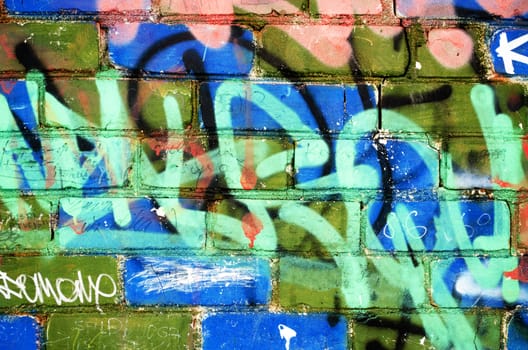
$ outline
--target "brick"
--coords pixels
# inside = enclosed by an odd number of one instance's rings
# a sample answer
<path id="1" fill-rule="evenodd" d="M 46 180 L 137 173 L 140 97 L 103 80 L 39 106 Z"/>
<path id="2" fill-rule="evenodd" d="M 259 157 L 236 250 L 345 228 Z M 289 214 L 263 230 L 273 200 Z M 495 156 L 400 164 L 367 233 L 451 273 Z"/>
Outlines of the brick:
<path id="1" fill-rule="evenodd" d="M 481 188 L 518 188 L 524 182 L 524 172 L 523 168 L 524 158 L 521 139 L 502 137 L 490 137 L 486 139 L 480 138 L 455 138 L 448 141 L 447 146 L 447 154 L 443 176 L 445 187 L 454 189 Z"/>
<path id="2" fill-rule="evenodd" d="M 203 247 L 205 243 L 205 212 L 200 209 L 202 202 L 195 200 L 164 198 L 84 198 L 61 198 L 59 205 L 59 215 L 55 236 L 60 246 L 66 249 L 93 249 L 106 251 L 110 250 L 133 249 L 197 249 Z"/>
<path id="3" fill-rule="evenodd" d="M 50 350 L 57 349 L 90 348 L 104 349 L 111 347 L 122 349 L 192 349 L 195 339 L 192 329 L 192 319 L 190 314 L 178 313 L 165 314 L 152 312 L 138 313 L 128 312 L 124 313 L 106 312 L 102 314 L 87 313 L 79 314 L 52 314 L 49 319 L 46 332 L 47 337 L 46 348 Z"/>
<path id="4" fill-rule="evenodd" d="M 348 252 L 359 251 L 360 207 L 359 203 L 353 202 L 331 201 L 312 201 L 264 200 L 223 200 L 215 203 L 208 218 L 208 229 L 210 239 L 214 247 L 219 249 L 236 250 L 248 249 L 273 251 L 306 252 L 320 256 L 335 252 Z"/>
<path id="5" fill-rule="evenodd" d="M 414 0 L 397 0 L 395 3 L 398 16 L 409 17 L 450 18 L 455 18 L 459 17 L 464 18 L 494 17 L 509 18 L 517 17 L 526 18 L 528 15 L 528 5 L 522 1 L 499 2 L 495 1 L 461 2 L 454 0 L 428 0 L 424 1 Z"/>
<path id="6" fill-rule="evenodd" d="M 54 257 L 29 257 L 15 258 L 3 257 L 0 269 L 0 276 L 2 281 L 0 289 L 0 307 L 26 306 L 35 305 L 58 306 L 102 305 L 118 303 L 120 294 L 120 287 L 117 272 L 117 262 L 115 258 L 98 256 L 69 256 L 65 257 L 58 256 Z"/>
<path id="7" fill-rule="evenodd" d="M 260 53 L 260 66 L 266 75 L 282 75 L 291 76 L 304 75 L 311 76 L 324 74 L 339 75 L 380 76 L 398 76 L 404 74 L 409 60 L 409 54 L 406 43 L 405 34 L 402 27 L 378 26 L 369 27 L 365 26 L 323 25 L 277 25 L 265 27 L 262 33 L 262 41 L 263 49 Z M 357 63 L 357 67 L 352 64 L 352 59 Z M 320 36 L 321 31 L 325 33 L 325 37 Z"/>
<path id="8" fill-rule="evenodd" d="M 528 287 L 527 282 L 527 260 L 524 256 L 519 258 L 515 257 L 481 257 L 452 258 L 432 261 L 431 266 L 432 294 L 435 305 L 448 308 L 466 308 L 481 307 L 502 308 L 512 305 L 528 305 L 527 297 Z"/>
<path id="9" fill-rule="evenodd" d="M 519 245 L 520 248 L 528 248 L 528 203 L 523 201 L 519 204 L 517 216 L 519 227 L 519 231 L 517 236 L 512 233 L 512 241 L 516 241 Z"/>
<path id="10" fill-rule="evenodd" d="M 48 83 L 48 91 L 45 95 L 45 126 L 60 127 L 68 129 L 94 129 L 117 130 L 138 129 L 148 133 L 155 131 L 171 129 L 183 129 L 190 124 L 192 115 L 191 91 L 192 87 L 191 82 L 179 82 L 160 80 L 128 80 L 101 77 L 94 79 L 54 79 L 53 84 L 53 91 L 57 92 L 52 94 Z"/>
<path id="11" fill-rule="evenodd" d="M 489 44 L 489 48 L 495 72 L 502 74 L 509 75 L 525 76 L 528 75 L 528 64 L 527 60 L 528 50 L 528 30 L 503 28 L 494 32 L 491 40 Z M 528 6 L 527 8 L 527 16 L 528 14 Z"/>
<path id="12" fill-rule="evenodd" d="M 240 75 L 247 75 L 252 68 L 254 53 L 253 34 L 250 30 L 237 26 L 205 24 L 188 25 L 176 25 L 145 23 L 121 24 L 110 26 L 108 36 L 108 51 L 110 60 L 115 66 L 136 71 L 144 71 L 152 73 L 201 74 Z"/>
<path id="13" fill-rule="evenodd" d="M 150 0 L 144 0 L 121 3 L 115 0 L 90 1 L 76 0 L 5 0 L 5 4 L 9 13 L 16 14 L 49 14 L 55 12 L 76 14 L 80 12 L 120 11 L 143 10 L 150 10 Z"/>
<path id="14" fill-rule="evenodd" d="M 382 10 L 382 4 L 381 0 L 367 0 L 359 2 L 352 0 L 314 0 L 311 1 L 310 12 L 313 14 L 326 16 L 347 15 L 365 15 L 380 14 Z"/>
<path id="15" fill-rule="evenodd" d="M 345 124 L 365 110 L 376 107 L 376 95 L 375 88 L 371 85 L 362 84 L 353 86 L 345 85 L 301 84 L 270 82 L 262 83 L 230 81 L 203 83 L 200 87 L 200 94 L 202 98 L 200 105 L 200 127 L 209 130 L 234 130 L 304 132 L 313 134 L 326 133 L 337 133 L 344 129 Z M 211 103 L 203 97 L 211 94 Z"/>
<path id="16" fill-rule="evenodd" d="M 3 349 L 10 350 L 20 349 L 27 350 L 33 349 L 35 350 L 39 349 L 40 332 L 40 328 L 37 322 L 33 317 L 27 316 L 18 316 L 2 315 L 0 318 L 0 341 Z"/>
<path id="17" fill-rule="evenodd" d="M 477 52 L 480 49 L 478 45 L 479 39 L 486 35 L 484 27 L 473 27 L 466 28 L 429 28 L 423 32 L 416 34 L 417 39 L 421 43 L 417 45 L 416 54 L 416 60 L 414 67 L 418 76 L 423 77 L 450 77 L 455 78 L 468 77 L 479 77 L 485 69 L 477 58 L 481 54 Z"/>
<path id="18" fill-rule="evenodd" d="M 0 189 L 18 189 L 26 191 L 34 189 L 59 189 L 72 188 L 97 189 L 124 186 L 128 176 L 128 170 L 132 157 L 132 145 L 129 139 L 117 137 L 110 138 L 104 137 L 89 138 L 78 135 L 68 137 L 64 135 L 60 138 L 40 137 L 30 134 L 23 137 L 0 137 L 0 144 L 1 148 Z"/>
<path id="19" fill-rule="evenodd" d="M 527 315 L 525 311 L 516 311 L 511 318 L 507 321 L 507 328 L 506 345 L 508 349 L 522 349 L 528 345 L 528 324 Z"/>
<path id="20" fill-rule="evenodd" d="M 423 264 L 417 260 L 409 257 L 402 257 L 394 258 L 386 256 L 360 257 L 345 254 L 334 256 L 328 259 L 319 258 L 303 258 L 290 255 L 280 259 L 279 299 L 281 306 L 291 310 L 303 307 L 330 309 L 353 308 L 417 308 L 426 304 L 426 295 L 424 274 L 425 272 Z M 398 276 L 405 276 L 405 283 L 401 284 L 401 280 Z"/>
<path id="21" fill-rule="evenodd" d="M 439 135 L 444 136 L 456 134 L 467 134 L 472 133 L 479 134 L 483 132 L 504 135 L 521 135 L 523 131 L 523 121 L 528 109 L 525 104 L 527 97 L 523 84 L 505 83 L 486 84 L 460 83 L 451 81 L 447 83 L 414 83 L 410 84 L 392 83 L 386 83 L 382 86 L 381 115 L 381 127 L 391 132 L 426 132 L 432 136 Z M 490 111 L 495 111 L 495 103 L 503 115 L 507 115 L 512 122 L 498 122 L 494 112 L 491 116 Z M 478 98 L 483 93 L 485 98 Z"/>
<path id="22" fill-rule="evenodd" d="M 166 138 L 150 138 L 143 140 L 143 147 L 145 151 L 141 159 L 141 181 L 143 185 L 165 188 L 183 188 L 201 190 L 211 188 L 246 189 L 285 189 L 289 183 L 290 177 L 288 172 L 291 167 L 291 145 L 286 140 L 279 138 L 234 136 L 230 135 L 222 135 L 218 139 L 211 137 L 177 136 Z M 215 147 L 211 152 L 205 150 Z M 214 146 L 209 145 L 214 142 Z M 187 159 L 188 154 L 191 158 Z"/>
<path id="23" fill-rule="evenodd" d="M 204 350 L 221 349 L 245 349 L 249 347 L 263 349 L 304 349 L 309 350 L 322 349 L 343 350 L 347 349 L 347 323 L 343 317 L 333 314 L 275 314 L 263 312 L 259 313 L 225 313 L 207 314 L 203 320 Z M 258 336 L 252 336 L 258 330 Z"/>
<path id="24" fill-rule="evenodd" d="M 393 201 L 374 201 L 370 203 L 368 208 L 369 224 L 366 233 L 366 247 L 373 250 L 408 251 L 410 246 L 413 251 L 444 251 L 483 250 L 490 252 L 497 250 L 508 250 L 510 243 L 510 212 L 506 202 L 498 201 L 433 201 L 413 202 L 397 200 Z"/>
<path id="25" fill-rule="evenodd" d="M 129 304 L 134 305 L 197 305 L 210 306 L 233 305 L 260 305 L 269 303 L 271 289 L 271 282 L 269 261 L 263 259 L 247 257 L 228 258 L 218 257 L 211 258 L 201 257 L 138 257 L 126 259 L 125 266 L 124 279 L 126 299 Z"/>
<path id="26" fill-rule="evenodd" d="M 470 344 L 478 344 L 474 346 L 489 349 L 500 349 L 501 319 L 495 314 L 491 314 L 478 310 L 472 313 L 456 312 L 452 313 L 435 311 L 419 313 L 411 313 L 407 311 L 385 312 L 369 312 L 361 313 L 354 317 L 353 338 L 354 349 L 391 349 L 397 344 L 401 344 L 407 348 L 420 348 L 437 349 L 462 348 Z"/>
<path id="27" fill-rule="evenodd" d="M 98 34 L 97 27 L 92 23 L 57 22 L 53 23 L 26 23 L 22 24 L 12 23 L 1 23 L 0 25 L 0 46 L 0 67 L 0 71 L 21 71 L 35 69 L 41 71 L 66 70 L 73 71 L 92 71 L 98 69 Z"/>
<path id="28" fill-rule="evenodd" d="M 161 0 L 160 7 L 163 14 L 173 14 L 196 15 L 210 16 L 219 15 L 228 15 L 249 13 L 262 15 L 275 14 L 279 14 L 283 15 L 290 14 L 298 14 L 303 9 L 307 7 L 307 0 L 279 1 L 231 0 L 221 0 L 213 2 L 190 2 L 183 0 Z"/>
<path id="29" fill-rule="evenodd" d="M 33 81 L 19 80 L 0 80 L 0 114 L 4 119 L 0 126 L 0 131 L 17 131 L 20 129 L 30 131 L 37 129 L 39 121 L 38 118 L 39 94 L 37 83 Z"/>
<path id="30" fill-rule="evenodd" d="M 439 156 L 437 151 L 422 141 L 415 140 L 381 139 L 348 139 L 343 138 L 336 141 L 330 151 L 323 142 L 299 142 L 295 152 L 296 176 L 296 187 L 302 189 L 371 189 L 396 188 L 401 190 L 422 189 L 434 188 L 438 186 Z M 319 166 L 319 170 L 315 167 L 304 167 L 305 164 Z M 329 170 L 328 165 L 332 166 Z"/>
<path id="31" fill-rule="evenodd" d="M 50 228 L 50 215 L 51 203 L 40 197 L 27 196 L 19 198 L 2 198 L 0 205 L 0 233 L 2 238 L 0 242 L 0 251 L 11 252 L 19 250 L 24 251 L 40 250 L 46 248 L 52 239 Z"/>

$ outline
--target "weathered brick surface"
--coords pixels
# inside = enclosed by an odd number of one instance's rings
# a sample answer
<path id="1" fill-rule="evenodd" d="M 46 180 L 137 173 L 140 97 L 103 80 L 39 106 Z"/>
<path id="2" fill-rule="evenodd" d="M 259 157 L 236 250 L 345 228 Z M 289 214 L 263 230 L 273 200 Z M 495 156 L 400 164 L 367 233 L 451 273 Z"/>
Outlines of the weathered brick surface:
<path id="1" fill-rule="evenodd" d="M 279 285 L 280 305 L 288 309 L 298 308 L 304 305 L 313 309 L 344 308 L 404 308 L 423 307 L 427 302 L 425 282 L 425 269 L 423 264 L 408 257 L 393 258 L 388 256 L 368 257 L 360 257 L 341 254 L 328 259 L 320 259 L 289 256 L 280 260 L 280 281 Z M 406 276 L 406 284 L 402 286 L 399 279 L 394 276 Z"/>
<path id="2" fill-rule="evenodd" d="M 221 348 L 238 349 L 244 349 L 248 347 L 263 348 L 289 348 L 316 349 L 325 348 L 329 349 L 342 350 L 347 348 L 347 341 L 346 337 L 347 327 L 346 320 L 339 316 L 320 314 L 314 315 L 262 313 L 254 314 L 230 313 L 207 314 L 203 323 L 204 342 L 203 349 L 217 349 Z M 246 334 L 252 333 L 255 328 L 260 329 L 260 336 L 246 338 Z"/>
<path id="3" fill-rule="evenodd" d="M 180 200 L 173 198 L 64 198 L 60 199 L 57 227 L 55 232 L 58 243 L 63 249 L 96 249 L 101 251 L 110 250 L 150 248 L 155 249 L 197 249 L 203 247 L 205 243 L 205 213 L 196 209 L 200 206 L 200 201 L 190 200 Z"/>
<path id="4" fill-rule="evenodd" d="M 72 71 L 93 71 L 98 68 L 99 60 L 98 47 L 99 41 L 97 28 L 94 23 L 70 22 L 24 23 L 0 23 L 0 49 L 2 53 L 0 60 L 0 71 L 26 71 L 34 69 L 41 71 L 50 71 L 64 69 Z"/>
<path id="5" fill-rule="evenodd" d="M 166 349 L 179 349 L 192 348 L 195 340 L 192 328 L 192 320 L 190 315 L 176 313 L 168 315 L 150 312 L 148 313 L 111 313 L 99 314 L 91 313 L 79 315 L 52 314 L 48 321 L 45 344 L 47 349 L 60 349 L 89 348 L 102 349 L 106 347 L 145 349 L 161 348 Z"/>
<path id="6" fill-rule="evenodd" d="M 0 276 L 3 284 L 0 290 L 0 307 L 15 307 L 36 305 L 65 306 L 71 306 L 115 304 L 119 302 L 121 289 L 117 273 L 117 260 L 111 257 L 95 256 L 58 256 L 54 257 L 33 257 L 17 258 L 11 257 L 3 258 L 0 268 Z"/>
<path id="7" fill-rule="evenodd" d="M 46 0 L 42 1 L 36 0 L 5 0 L 5 5 L 10 13 L 17 14 L 34 14 L 36 15 L 60 13 L 73 14 L 88 12 L 118 11 L 149 10 L 151 7 L 151 0 L 145 0 L 121 2 L 113 0 L 90 1 L 76 0 Z"/>
<path id="8" fill-rule="evenodd" d="M 157 187 L 202 190 L 209 188 L 240 189 L 261 189 L 266 190 L 285 189 L 290 182 L 291 164 L 292 154 L 291 149 L 292 145 L 285 139 L 264 137 L 260 138 L 230 135 L 225 134 L 218 138 L 210 137 L 176 137 L 150 138 L 143 140 L 143 148 L 147 150 L 141 159 L 141 181 L 143 185 Z M 218 144 L 217 149 L 211 152 L 206 152 L 211 142 Z"/>
<path id="9" fill-rule="evenodd" d="M 220 0 L 216 1 L 150 0 L 128 1 L 0 0 L 0 348 L 14 349 L 340 349 L 525 349 L 528 345 L 528 196 L 528 140 L 526 134 L 528 107 L 528 8 L 524 1 L 455 0 Z"/>
<path id="10" fill-rule="evenodd" d="M 0 138 L 1 155 L 0 178 L 0 189 L 18 189 L 28 191 L 35 189 L 55 189 L 78 188 L 91 189 L 117 187 L 123 186 L 128 176 L 128 169 L 134 150 L 132 140 L 122 137 L 105 138 L 101 137 L 86 137 L 82 135 L 64 135 L 60 137 L 51 137 L 41 138 L 36 134 L 22 131 L 22 135 L 15 134 L 8 138 L 4 136 Z"/>
<path id="11" fill-rule="evenodd" d="M 397 344 L 411 348 L 462 348 L 476 343 L 477 348 L 500 349 L 501 325 L 501 319 L 496 314 L 483 312 L 475 314 L 459 312 L 455 313 L 442 312 L 418 313 L 395 313 L 390 311 L 385 313 L 373 312 L 368 312 L 360 314 L 354 317 L 353 330 L 354 334 L 353 341 L 354 348 L 362 349 L 377 348 L 390 348 Z M 451 327 L 454 323 L 457 327 Z M 428 332 L 427 329 L 435 330 Z"/>
<path id="12" fill-rule="evenodd" d="M 215 259 L 199 258 L 181 258 L 137 257 L 129 259 L 125 262 L 124 282 L 126 300 L 133 305 L 177 305 L 181 306 L 190 305 L 218 306 L 227 305 L 264 305 L 269 302 L 271 287 L 270 271 L 269 262 L 263 259 L 248 258 L 244 257 L 234 258 L 215 257 Z"/>
<path id="13" fill-rule="evenodd" d="M 33 317 L 27 316 L 0 316 L 0 340 L 3 348 L 8 349 L 38 349 L 40 341 L 40 331 L 38 323 Z"/>
<path id="14" fill-rule="evenodd" d="M 140 129 L 149 132 L 172 129 L 182 129 L 190 124 L 193 108 L 191 99 L 192 89 L 190 82 L 179 82 L 159 80 L 125 80 L 102 75 L 93 79 L 57 79 L 46 85 L 44 117 L 44 125 L 57 128 L 76 129 L 135 130 Z"/>
<path id="15" fill-rule="evenodd" d="M 454 0 L 396 0 L 396 8 L 399 15 L 405 17 L 447 18 L 454 18 L 458 17 L 467 18 L 491 17 L 508 18 L 526 18 L 528 12 L 528 8 L 525 2 L 517 0 L 504 2 L 502 1 L 494 1 L 484 0 L 472 2 L 461 2 Z"/>
<path id="16" fill-rule="evenodd" d="M 27 196 L 20 198 L 3 198 L 0 213 L 0 230 L 2 237 L 0 245 L 0 250 L 6 253 L 14 251 L 21 251 L 40 250 L 44 249 L 51 243 L 52 235 L 50 228 L 51 210 L 52 203 L 43 198 L 32 196 Z"/>
<path id="17" fill-rule="evenodd" d="M 160 0 L 160 7 L 163 14 L 201 15 L 211 16 L 216 15 L 224 15 L 243 14 L 247 13 L 264 15 L 275 14 L 287 15 L 298 14 L 307 7 L 308 0 L 280 1 L 264 1 L 230 0 L 222 0 L 211 2 L 191 2 L 184 0 Z"/>
<path id="18" fill-rule="evenodd" d="M 486 251 L 505 250 L 510 247 L 510 212 L 506 203 L 499 201 L 427 201 L 419 202 L 397 201 L 387 202 L 375 201 L 369 204 L 368 212 L 370 225 L 366 229 L 366 246 L 370 249 L 384 251 L 406 251 L 411 247 L 413 251 L 465 251 L 482 250 Z"/>
<path id="19" fill-rule="evenodd" d="M 176 25 L 145 23 L 114 24 L 108 30 L 108 44 L 109 56 L 113 64 L 119 68 L 137 71 L 146 71 L 154 73 L 167 73 L 184 74 L 190 72 L 197 74 L 247 75 L 253 66 L 254 51 L 253 34 L 251 30 L 238 26 L 206 24 L 185 25 L 181 24 Z M 158 53 L 164 51 L 162 55 Z"/>
<path id="20" fill-rule="evenodd" d="M 359 250 L 360 205 L 356 202 L 320 201 L 306 202 L 279 200 L 246 200 L 242 201 L 224 200 L 215 203 L 208 218 L 208 229 L 210 240 L 215 248 L 230 250 L 239 250 L 247 248 L 272 251 L 279 250 L 325 254 L 336 252 L 350 252 Z"/>
<path id="21" fill-rule="evenodd" d="M 267 26 L 262 32 L 262 47 L 259 64 L 266 74 L 273 75 L 286 74 L 303 75 L 340 74 L 374 76 L 398 76 L 404 74 L 409 60 L 409 53 L 405 38 L 405 33 L 402 27 L 392 26 L 374 26 L 310 25 L 305 26 L 287 25 Z M 350 61 L 349 57 L 355 51 L 355 61 Z M 283 50 L 273 50 L 278 46 L 282 46 Z M 326 33 L 324 37 L 318 35 L 322 32 Z"/>

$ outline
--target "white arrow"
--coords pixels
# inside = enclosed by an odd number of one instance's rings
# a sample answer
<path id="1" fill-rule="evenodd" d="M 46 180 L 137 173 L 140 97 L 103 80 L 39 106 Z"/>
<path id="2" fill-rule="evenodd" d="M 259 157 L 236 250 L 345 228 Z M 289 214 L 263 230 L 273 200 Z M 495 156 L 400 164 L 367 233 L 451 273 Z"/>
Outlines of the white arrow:
<path id="1" fill-rule="evenodd" d="M 506 73 L 511 74 L 515 74 L 513 63 L 515 61 L 523 63 L 528 65 L 528 57 L 512 51 L 516 48 L 528 42 L 528 34 L 519 37 L 509 42 L 508 40 L 506 32 L 502 32 L 499 39 L 500 41 L 499 47 L 495 50 L 498 56 L 501 57 L 504 63 Z"/>
<path id="2" fill-rule="evenodd" d="M 281 339 L 285 339 L 285 350 L 289 350 L 290 346 L 290 342 L 291 338 L 296 337 L 297 334 L 296 331 L 282 324 L 279 324 L 278 327 Z"/>

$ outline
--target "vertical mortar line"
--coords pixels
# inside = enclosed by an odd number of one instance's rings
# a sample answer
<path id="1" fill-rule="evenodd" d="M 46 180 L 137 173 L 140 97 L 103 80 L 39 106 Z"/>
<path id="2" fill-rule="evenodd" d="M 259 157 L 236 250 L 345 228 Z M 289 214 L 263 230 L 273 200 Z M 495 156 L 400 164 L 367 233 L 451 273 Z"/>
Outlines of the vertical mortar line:
<path id="1" fill-rule="evenodd" d="M 382 128 L 382 119 L 383 115 L 382 110 L 382 97 L 383 99 L 382 92 L 382 88 L 385 81 L 385 77 L 380 83 L 376 85 L 377 93 L 378 104 L 377 105 L 377 116 L 378 114 L 377 126 L 378 130 L 375 132 L 378 133 Z"/>
<path id="2" fill-rule="evenodd" d="M 98 36 L 98 71 L 107 70 L 109 66 L 109 63 L 107 51 L 108 47 L 106 39 L 106 31 L 102 27 L 100 22 L 95 22 L 95 24 Z"/>
<path id="3" fill-rule="evenodd" d="M 520 205 L 521 205 L 519 201 L 514 199 L 512 202 L 505 200 L 506 204 L 509 210 L 510 230 L 509 238 L 510 242 L 509 247 L 510 245 L 509 254 L 514 257 L 518 251 L 519 253 L 519 240 L 521 232 Z"/>

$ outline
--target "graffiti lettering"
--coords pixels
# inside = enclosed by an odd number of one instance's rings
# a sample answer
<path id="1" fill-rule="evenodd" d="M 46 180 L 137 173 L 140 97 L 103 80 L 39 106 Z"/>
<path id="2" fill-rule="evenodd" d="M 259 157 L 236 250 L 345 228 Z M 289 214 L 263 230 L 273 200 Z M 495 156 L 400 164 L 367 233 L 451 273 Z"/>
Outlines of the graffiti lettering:
<path id="1" fill-rule="evenodd" d="M 8 300 L 12 298 L 22 299 L 30 303 L 45 303 L 47 299 L 51 299 L 58 305 L 76 303 L 94 303 L 98 305 L 101 298 L 111 298 L 117 295 L 117 285 L 113 278 L 107 274 L 100 274 L 95 279 L 90 275 L 84 277 L 81 271 L 77 271 L 77 277 L 73 279 L 67 278 L 57 278 L 53 281 L 38 272 L 31 275 L 21 274 L 14 278 L 8 276 L 6 272 L 0 270 L 0 293 L 2 297 Z M 111 286 L 108 290 L 100 290 L 104 281 Z M 85 279 L 88 283 L 88 286 L 85 285 Z"/>

